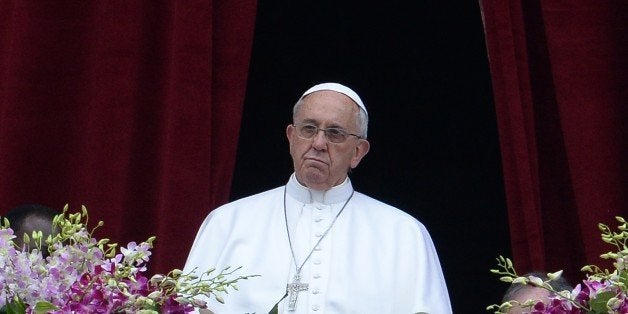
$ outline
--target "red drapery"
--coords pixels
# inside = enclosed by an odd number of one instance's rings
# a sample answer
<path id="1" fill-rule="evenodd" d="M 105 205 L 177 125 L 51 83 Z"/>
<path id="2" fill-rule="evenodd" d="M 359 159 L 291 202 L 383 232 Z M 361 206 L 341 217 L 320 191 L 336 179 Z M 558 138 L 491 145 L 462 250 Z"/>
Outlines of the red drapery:
<path id="1" fill-rule="evenodd" d="M 94 2 L 58 1 L 0 1 L 0 201 L 2 213 L 21 203 L 39 203 L 60 209 L 67 202 L 77 211 L 82 203 L 88 207 L 93 227 L 99 219 L 106 223 L 96 237 L 107 237 L 124 246 L 130 241 L 142 241 L 152 235 L 158 236 L 149 267 L 153 273 L 182 267 L 198 226 L 209 211 L 228 200 L 237 144 L 253 35 L 256 1 L 98 1 Z"/>
<path id="2" fill-rule="evenodd" d="M 628 162 L 626 128 L 628 97 L 628 44 L 628 5 L 622 1 L 521 1 L 481 0 L 494 93 L 503 163 L 514 259 L 519 271 L 565 269 L 567 275 L 574 283 L 583 277 L 579 269 L 586 264 L 603 264 L 598 255 L 612 249 L 601 242 L 597 222 L 615 225 L 614 215 L 626 215 L 628 208 L 627 196 Z"/>

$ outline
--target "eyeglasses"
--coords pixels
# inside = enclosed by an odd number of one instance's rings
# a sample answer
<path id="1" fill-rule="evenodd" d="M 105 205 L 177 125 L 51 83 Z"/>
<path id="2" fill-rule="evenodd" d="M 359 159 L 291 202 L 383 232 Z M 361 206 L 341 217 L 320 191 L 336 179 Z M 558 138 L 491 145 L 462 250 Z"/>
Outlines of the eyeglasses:
<path id="1" fill-rule="evenodd" d="M 330 128 L 324 129 L 317 126 L 313 124 L 307 123 L 302 123 L 298 124 L 293 124 L 297 131 L 298 136 L 303 139 L 311 139 L 315 137 L 319 132 L 319 131 L 323 131 L 326 138 L 329 142 L 336 143 L 342 143 L 346 141 L 348 136 L 354 136 L 360 139 L 360 136 L 352 133 L 349 133 L 341 129 L 337 128 Z"/>

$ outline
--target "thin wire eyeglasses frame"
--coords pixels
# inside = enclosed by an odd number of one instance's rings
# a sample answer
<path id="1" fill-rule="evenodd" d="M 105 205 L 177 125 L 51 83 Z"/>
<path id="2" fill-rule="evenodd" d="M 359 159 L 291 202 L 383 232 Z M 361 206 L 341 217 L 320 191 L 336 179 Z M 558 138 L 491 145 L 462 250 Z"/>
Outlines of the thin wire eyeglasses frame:
<path id="1" fill-rule="evenodd" d="M 314 124 L 310 123 L 293 123 L 292 126 L 296 129 L 296 133 L 299 138 L 308 140 L 316 137 L 320 131 L 323 131 L 325 136 L 326 140 L 332 143 L 345 143 L 349 135 L 354 136 L 359 139 L 362 139 L 363 137 L 356 134 L 350 133 L 342 129 L 333 127 L 324 129 L 319 127 Z M 304 126 L 316 128 L 314 134 L 313 132 L 311 137 L 306 137 L 301 134 L 301 131 Z M 338 141 L 332 140 L 332 139 L 329 133 L 331 131 L 335 131 L 343 135 L 342 140 Z"/>

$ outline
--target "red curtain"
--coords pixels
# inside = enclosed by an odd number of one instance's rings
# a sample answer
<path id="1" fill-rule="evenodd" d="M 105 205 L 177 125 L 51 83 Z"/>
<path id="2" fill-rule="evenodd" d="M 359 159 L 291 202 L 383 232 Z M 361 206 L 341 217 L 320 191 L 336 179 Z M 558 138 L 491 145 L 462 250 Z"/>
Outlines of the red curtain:
<path id="1" fill-rule="evenodd" d="M 74 211 L 84 204 L 89 208 L 91 226 L 101 219 L 106 225 L 96 234 L 98 238 L 107 237 L 125 247 L 129 241 L 142 241 L 153 235 L 158 236 L 149 267 L 152 272 L 165 272 L 174 268 L 182 268 L 198 227 L 209 211 L 228 200 L 237 144 L 251 49 L 256 8 L 256 0 L 230 1 L 0 1 L 0 201 L 2 214 L 14 206 L 25 203 L 39 203 L 59 209 L 68 202 Z"/>
<path id="2" fill-rule="evenodd" d="M 626 127 L 628 99 L 628 44 L 628 6 L 625 1 L 526 1 L 481 0 L 498 123 L 514 259 L 519 271 L 565 269 L 568 278 L 575 283 L 584 277 L 579 268 L 587 264 L 605 265 L 598 256 L 612 248 L 601 241 L 597 223 L 602 222 L 616 227 L 615 215 L 628 215 L 628 163 Z"/>

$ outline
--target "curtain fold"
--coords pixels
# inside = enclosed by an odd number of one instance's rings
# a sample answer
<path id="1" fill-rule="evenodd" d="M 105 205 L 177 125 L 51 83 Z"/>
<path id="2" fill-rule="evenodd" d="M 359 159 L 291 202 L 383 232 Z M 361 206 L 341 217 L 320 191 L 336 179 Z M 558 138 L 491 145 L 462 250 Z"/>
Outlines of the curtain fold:
<path id="1" fill-rule="evenodd" d="M 95 236 L 107 237 L 123 246 L 130 241 L 142 241 L 153 235 L 158 236 L 149 267 L 151 272 L 163 272 L 182 267 L 198 227 L 210 209 L 228 201 L 237 145 L 255 22 L 256 0 L 242 1 L 25 2 L 21 1 L 3 1 L 0 5 L 0 176 L 0 199 L 2 214 L 14 206 L 25 203 L 39 203 L 60 209 L 67 202 L 75 211 L 82 203 L 88 207 L 92 226 L 100 219 L 106 224 Z"/>
<path id="2" fill-rule="evenodd" d="M 620 1 L 510 1 L 480 0 L 482 10 L 497 116 L 514 260 L 521 273 L 533 270 L 552 271 L 564 269 L 567 277 L 576 283 L 582 277 L 580 268 L 586 264 L 606 265 L 598 256 L 611 249 L 601 241 L 597 224 L 601 222 L 615 226 L 614 216 L 628 214 L 627 141 L 626 134 L 628 90 L 628 45 L 624 44 L 628 33 L 628 5 Z"/>

